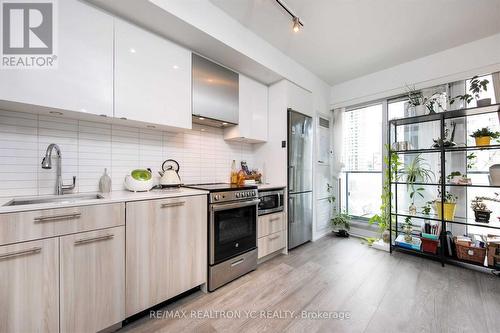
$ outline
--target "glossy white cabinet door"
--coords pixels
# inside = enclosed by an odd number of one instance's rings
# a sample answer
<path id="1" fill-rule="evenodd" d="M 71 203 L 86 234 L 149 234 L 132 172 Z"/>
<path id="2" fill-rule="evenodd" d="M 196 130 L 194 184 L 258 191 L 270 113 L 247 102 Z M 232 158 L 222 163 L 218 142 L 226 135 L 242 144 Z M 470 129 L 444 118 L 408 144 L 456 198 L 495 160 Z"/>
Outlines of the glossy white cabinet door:
<path id="1" fill-rule="evenodd" d="M 268 87 L 243 75 L 239 74 L 239 125 L 225 129 L 225 140 L 238 140 L 250 142 L 266 142 L 268 138 Z"/>
<path id="2" fill-rule="evenodd" d="M 0 100 L 12 101 L 65 110 L 84 112 L 93 114 L 113 116 L 113 18 L 102 11 L 76 0 L 58 1 L 55 13 L 58 19 L 58 26 L 55 30 L 55 41 L 57 45 L 57 68 L 51 69 L 11 69 L 1 70 L 0 81 Z"/>
<path id="3" fill-rule="evenodd" d="M 191 52 L 160 37 L 121 20 L 115 19 L 115 117 L 181 128 L 191 128 Z"/>

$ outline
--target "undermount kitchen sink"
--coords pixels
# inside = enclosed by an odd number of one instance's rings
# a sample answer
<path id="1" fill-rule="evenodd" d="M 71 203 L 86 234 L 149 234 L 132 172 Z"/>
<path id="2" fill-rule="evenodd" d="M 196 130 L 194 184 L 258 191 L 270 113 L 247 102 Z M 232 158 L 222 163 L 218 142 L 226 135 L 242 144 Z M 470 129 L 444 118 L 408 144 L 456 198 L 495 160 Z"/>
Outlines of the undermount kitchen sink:
<path id="1" fill-rule="evenodd" d="M 6 206 L 11 206 L 30 205 L 34 204 L 57 203 L 70 203 L 82 201 L 89 200 L 103 199 L 104 197 L 99 194 L 77 194 L 75 195 L 65 195 L 45 197 L 22 198 L 14 199 L 3 205 Z"/>

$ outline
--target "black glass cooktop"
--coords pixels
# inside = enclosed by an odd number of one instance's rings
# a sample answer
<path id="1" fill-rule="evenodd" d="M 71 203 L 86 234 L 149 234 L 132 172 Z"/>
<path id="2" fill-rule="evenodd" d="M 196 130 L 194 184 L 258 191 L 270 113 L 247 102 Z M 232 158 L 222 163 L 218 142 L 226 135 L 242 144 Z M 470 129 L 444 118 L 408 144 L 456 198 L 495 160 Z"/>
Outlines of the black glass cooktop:
<path id="1" fill-rule="evenodd" d="M 226 191 L 251 189 L 258 189 L 257 185 L 246 185 L 240 186 L 232 184 L 226 183 L 212 183 L 210 184 L 199 184 L 185 185 L 185 187 L 193 188 L 197 189 L 206 190 L 211 192 L 220 191 Z"/>

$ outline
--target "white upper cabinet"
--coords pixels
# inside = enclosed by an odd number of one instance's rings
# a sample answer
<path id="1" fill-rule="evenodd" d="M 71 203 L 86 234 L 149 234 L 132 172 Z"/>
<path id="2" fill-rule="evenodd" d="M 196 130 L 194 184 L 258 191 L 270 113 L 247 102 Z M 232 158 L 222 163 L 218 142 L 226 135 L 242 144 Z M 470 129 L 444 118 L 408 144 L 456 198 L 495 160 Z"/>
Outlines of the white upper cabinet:
<path id="1" fill-rule="evenodd" d="M 114 116 L 120 118 L 178 128 L 191 129 L 191 52 L 158 36 L 119 19 L 115 19 L 115 75 L 114 79 L 115 95 L 115 105 Z"/>
<path id="2" fill-rule="evenodd" d="M 0 100 L 9 101 L 46 107 L 102 115 L 113 116 L 113 18 L 101 11 L 79 1 L 73 0 L 58 1 L 54 13 L 58 23 L 54 27 L 54 42 L 56 46 L 54 50 L 57 57 L 57 64 L 56 68 L 20 69 L 9 69 L 1 70 L 0 81 Z"/>
<path id="3" fill-rule="evenodd" d="M 227 140 L 236 140 L 254 143 L 262 142 L 266 142 L 268 138 L 268 87 L 260 83 L 240 74 L 239 77 L 239 125 L 225 128 L 224 138 Z"/>

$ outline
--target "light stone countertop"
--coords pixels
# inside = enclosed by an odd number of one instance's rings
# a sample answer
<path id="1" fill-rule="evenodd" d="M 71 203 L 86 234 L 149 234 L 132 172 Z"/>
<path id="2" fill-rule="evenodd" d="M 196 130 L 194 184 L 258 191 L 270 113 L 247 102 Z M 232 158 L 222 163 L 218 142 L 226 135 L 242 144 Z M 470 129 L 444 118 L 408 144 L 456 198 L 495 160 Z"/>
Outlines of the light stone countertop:
<path id="1" fill-rule="evenodd" d="M 277 189 L 281 189 L 286 188 L 286 185 L 275 184 L 271 184 L 267 183 L 265 184 L 257 184 L 258 186 L 258 190 L 266 190 Z"/>
<path id="2" fill-rule="evenodd" d="M 105 197 L 102 199 L 93 199 L 56 202 L 42 203 L 23 205 L 3 206 L 8 203 L 13 199 L 23 199 L 58 198 L 62 196 L 53 196 L 7 197 L 0 198 L 0 214 L 18 212 L 37 210 L 84 206 L 100 204 L 105 204 L 136 201 L 156 199 L 162 199 L 180 197 L 199 195 L 205 195 L 209 193 L 207 191 L 188 188 L 180 188 L 174 189 L 153 190 L 146 192 L 114 191 L 108 194 L 94 193 L 75 193 L 74 196 L 89 194 L 99 194 Z M 71 198 L 72 194 L 68 194 L 63 197 Z"/>

